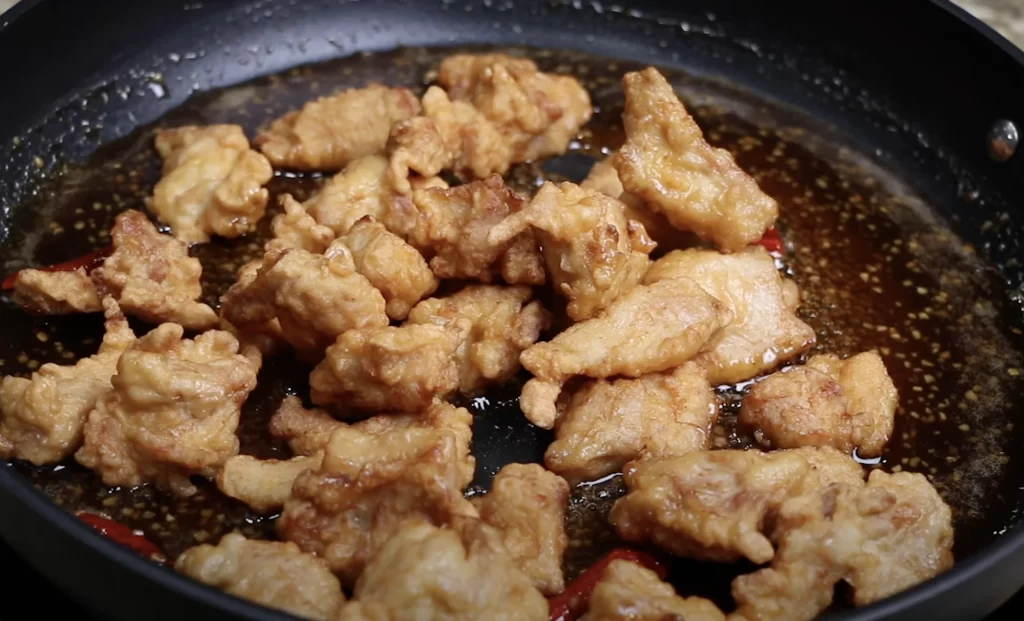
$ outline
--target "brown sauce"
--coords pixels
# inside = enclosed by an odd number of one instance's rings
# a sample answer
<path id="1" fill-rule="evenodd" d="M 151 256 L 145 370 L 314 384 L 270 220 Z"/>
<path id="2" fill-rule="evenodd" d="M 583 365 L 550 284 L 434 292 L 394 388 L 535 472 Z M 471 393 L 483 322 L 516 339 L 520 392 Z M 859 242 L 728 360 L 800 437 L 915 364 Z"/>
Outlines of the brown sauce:
<path id="1" fill-rule="evenodd" d="M 1019 461 L 1009 450 L 1021 443 L 1012 397 L 1021 392 L 1024 369 L 1018 317 L 1006 310 L 996 277 L 915 195 L 846 145 L 843 138 L 798 112 L 720 84 L 666 71 L 713 143 L 728 149 L 781 205 L 780 228 L 789 248 L 779 266 L 799 283 L 803 296 L 801 314 L 819 334 L 816 350 L 847 355 L 878 348 L 902 397 L 894 437 L 878 467 L 925 472 L 954 509 L 959 558 L 994 540 L 1014 520 L 1020 495 Z M 159 174 L 159 159 L 152 147 L 153 127 L 146 127 L 98 152 L 85 166 L 70 166 L 32 203 L 16 209 L 15 232 L 0 253 L 3 276 L 23 267 L 62 261 L 108 244 L 114 215 L 127 208 L 141 209 Z M 182 499 L 151 489 L 109 489 L 71 460 L 57 467 L 37 468 L 18 463 L 16 469 L 68 510 L 97 510 L 143 532 L 172 558 L 188 547 L 237 529 L 250 536 L 274 537 L 273 520 L 256 516 L 206 482 L 192 498 Z M 337 60 L 197 96 L 156 125 L 240 123 L 251 137 L 260 125 L 311 98 L 372 80 L 419 87 L 430 82 L 430 69 L 451 50 L 410 49 Z M 66 365 L 94 351 L 102 332 L 100 316 L 30 318 L 7 301 L 0 308 L 5 337 L 0 346 L 0 374 L 27 374 L 49 360 Z M 586 83 L 596 107 L 596 116 L 574 144 L 566 168 L 606 155 L 622 143 L 620 75 L 639 66 L 578 53 L 519 50 L 535 57 L 544 69 L 571 73 Z M 518 384 L 463 401 L 476 415 L 474 448 L 480 461 L 477 480 L 467 493 L 481 493 L 503 462 L 539 460 L 551 435 L 531 427 L 517 410 Z M 259 385 L 246 404 L 239 432 L 243 452 L 265 457 L 288 455 L 284 447 L 268 438 L 265 424 L 285 394 L 304 394 L 309 369 L 288 359 L 271 360 L 260 373 Z M 565 558 L 569 578 L 617 543 L 604 517 L 613 500 L 624 492 L 621 480 L 615 476 L 575 490 L 568 519 L 571 543 Z M 259 254 L 273 210 L 253 236 L 194 247 L 203 264 L 205 301 L 215 306 L 241 264 Z M 727 596 L 728 578 L 743 568 L 699 566 L 680 561 L 674 571 L 683 592 Z M 726 405 L 714 435 L 716 447 L 751 446 L 751 439 L 736 432 L 735 417 L 744 386 L 725 386 L 718 389 Z M 520 191 L 532 191 L 543 178 L 583 177 L 587 165 L 574 173 L 547 164 L 518 167 L 509 178 Z M 323 178 L 280 174 L 269 184 L 272 195 L 289 192 L 301 199 L 316 191 Z"/>

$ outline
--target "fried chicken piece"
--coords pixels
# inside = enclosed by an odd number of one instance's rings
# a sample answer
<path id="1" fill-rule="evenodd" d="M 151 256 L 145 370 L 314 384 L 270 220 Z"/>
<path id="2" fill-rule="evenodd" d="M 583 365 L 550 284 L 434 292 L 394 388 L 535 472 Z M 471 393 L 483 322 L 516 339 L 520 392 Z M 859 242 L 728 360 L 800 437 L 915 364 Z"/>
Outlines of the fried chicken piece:
<path id="1" fill-rule="evenodd" d="M 724 255 L 712 250 L 692 249 L 674 251 L 655 262 L 644 277 L 644 283 L 649 284 L 668 278 L 688 278 L 693 280 L 731 312 L 733 318 L 704 348 L 697 360 L 707 371 L 709 380 L 713 385 L 730 384 L 745 381 L 796 357 L 815 343 L 814 330 L 796 316 L 792 290 L 787 292 L 788 281 L 781 277 L 770 254 L 762 246 L 753 246 L 731 255 Z"/>
<path id="2" fill-rule="evenodd" d="M 545 464 L 548 469 L 563 476 L 572 484 L 595 480 L 621 470 L 626 463 L 637 459 L 677 457 L 692 451 L 710 448 L 711 430 L 718 416 L 717 399 L 701 368 L 690 361 L 670 372 L 648 374 L 636 379 L 599 380 L 590 382 L 572 396 L 556 427 L 556 439 L 545 452 Z"/>
<path id="3" fill-rule="evenodd" d="M 527 162 L 565 152 L 571 140 L 590 119 L 593 111 L 587 90 L 574 77 L 540 72 L 533 61 L 523 58 L 515 58 L 502 54 L 487 54 L 473 55 L 461 54 L 447 57 L 439 66 L 438 83 L 447 89 L 451 99 L 468 101 L 496 126 L 511 148 L 514 162 Z"/>
<path id="4" fill-rule="evenodd" d="M 842 580 L 852 587 L 854 605 L 864 606 L 896 594 L 948 570 L 953 564 L 952 548 L 954 537 L 950 510 L 923 474 L 903 472 L 890 474 L 877 470 L 872 472 L 866 485 L 838 484 L 785 501 L 780 510 L 776 528 L 778 550 L 770 567 L 736 578 L 733 584 L 733 594 L 738 604 L 736 616 L 747 621 L 810 621 L 831 604 L 836 583 Z"/>
<path id="5" fill-rule="evenodd" d="M 568 182 L 557 185 L 547 181 L 525 209 L 515 212 L 493 228 L 488 236 L 488 243 L 500 245 L 531 229 L 536 230 L 555 289 L 569 301 L 567 313 L 575 321 L 587 320 L 640 282 L 649 265 L 648 256 L 655 246 L 642 226 L 625 218 L 622 203 L 599 192 L 587 190 Z"/>
<path id="6" fill-rule="evenodd" d="M 279 200 L 285 212 L 274 217 L 271 224 L 273 238 L 272 243 L 276 244 L 281 248 L 297 248 L 311 253 L 318 254 L 325 252 L 335 238 L 334 231 L 329 227 L 318 223 L 316 219 L 306 211 L 306 207 L 289 194 L 283 194 Z"/>
<path id="7" fill-rule="evenodd" d="M 459 384 L 459 371 L 456 353 L 470 333 L 471 321 L 460 317 L 444 327 L 425 324 L 409 324 L 399 327 L 353 329 L 343 333 L 332 346 L 327 348 L 325 358 L 310 374 L 311 399 L 315 405 L 330 406 L 339 414 L 345 415 L 351 408 L 373 412 L 387 411 L 416 412 L 423 410 L 436 398 L 445 398 L 456 390 Z"/>
<path id="8" fill-rule="evenodd" d="M 444 326 L 461 316 L 473 322 L 468 336 L 457 350 L 459 373 L 459 391 L 465 394 L 471 394 L 479 391 L 489 384 L 504 383 L 520 371 L 519 355 L 537 341 L 541 332 L 549 327 L 551 318 L 539 301 L 529 302 L 534 292 L 526 286 L 511 287 L 471 285 L 454 294 L 443 298 L 432 298 L 422 301 L 413 308 L 408 318 L 409 324 L 432 324 Z"/>
<path id="9" fill-rule="evenodd" d="M 345 600 L 339 580 L 331 573 L 322 560 L 302 552 L 294 543 L 250 540 L 235 531 L 223 536 L 216 546 L 205 544 L 190 548 L 181 554 L 175 563 L 176 571 L 233 595 L 301 617 L 318 621 L 332 621 Z"/>
<path id="10" fill-rule="evenodd" d="M 290 495 L 294 481 L 302 472 L 319 469 L 323 458 L 322 452 L 307 456 L 302 455 L 287 459 L 259 459 L 249 455 L 236 455 L 227 459 L 217 475 L 216 482 L 218 489 L 227 496 L 240 500 L 250 507 L 254 512 L 264 514 L 274 512 L 282 507 Z"/>
<path id="11" fill-rule="evenodd" d="M 738 166 L 728 151 L 710 146 L 704 139 L 702 131 L 675 94 L 672 87 L 656 69 L 648 68 L 643 71 L 626 73 L 623 80 L 626 101 L 623 116 L 626 141 L 615 157 L 614 164 L 625 190 L 644 199 L 650 208 L 663 214 L 677 228 L 690 231 L 713 242 L 723 252 L 736 252 L 759 240 L 774 223 L 778 215 L 778 204 L 758 188 L 756 182 Z"/>
<path id="12" fill-rule="evenodd" d="M 868 457 L 880 455 L 892 433 L 898 399 L 898 393 L 880 357 L 876 352 L 865 352 L 844 360 L 834 355 L 817 355 L 809 359 L 805 365 L 776 373 L 753 386 L 744 400 L 739 419 L 742 425 L 754 430 L 761 441 L 769 446 L 779 448 L 794 448 L 802 446 L 830 446 L 847 453 L 856 448 L 860 455 Z"/>
<path id="13" fill-rule="evenodd" d="M 578 374 L 599 379 L 619 375 L 637 377 L 674 368 L 691 359 L 719 329 L 729 321 L 730 315 L 721 304 L 689 279 L 669 279 L 647 286 L 640 285 L 628 291 L 595 317 L 572 326 L 548 342 L 537 343 L 523 352 L 519 361 L 535 376 L 524 386 L 520 399 L 521 409 L 532 423 L 546 429 L 552 428 L 558 416 L 556 401 L 565 381 Z"/>
<path id="14" fill-rule="evenodd" d="M 767 453 L 751 450 L 694 451 L 677 458 L 643 460 L 627 464 L 623 477 L 630 492 L 615 503 L 609 516 L 620 537 L 628 541 L 652 543 L 677 556 L 721 562 L 731 562 L 745 557 L 758 564 L 772 560 L 775 551 L 765 532 L 778 509 L 787 498 L 823 488 L 834 482 L 862 483 L 863 469 L 852 458 L 829 448 L 812 449 L 808 448 Z"/>
<path id="15" fill-rule="evenodd" d="M 111 380 L 112 389 L 99 398 L 84 427 L 84 444 L 75 455 L 77 462 L 101 475 L 104 485 L 132 487 L 151 482 L 180 496 L 189 496 L 198 491 L 188 478 L 193 475 L 213 476 L 229 457 L 237 454 L 239 442 L 235 434 L 243 402 L 256 385 L 258 366 L 251 357 L 239 354 L 239 343 L 230 333 L 219 331 L 208 331 L 192 340 L 182 338 L 184 331 L 180 325 L 167 323 L 159 326 L 132 344 L 118 360 L 116 373 Z"/>
<path id="16" fill-rule="evenodd" d="M 413 196 L 416 212 L 411 229 L 406 237 L 410 243 L 430 258 L 429 265 L 439 279 L 466 279 L 490 283 L 502 278 L 510 284 L 541 285 L 546 281 L 543 259 L 531 233 L 524 230 L 519 236 L 509 236 L 498 242 L 489 242 L 488 233 L 509 215 L 521 210 L 524 200 L 496 176 L 451 188 L 432 188 L 415 191 Z"/>
<path id="17" fill-rule="evenodd" d="M 251 149 L 241 127 L 237 125 L 212 125 L 203 127 L 189 126 L 161 130 L 157 133 L 155 145 L 163 160 L 163 178 L 155 185 L 153 197 L 147 204 L 160 221 L 170 226 L 174 237 L 188 244 L 209 241 L 211 235 L 237 237 L 251 230 L 264 214 L 269 194 L 263 186 L 273 177 L 272 167 L 264 156 Z"/>
<path id="18" fill-rule="evenodd" d="M 505 551 L 492 529 L 476 519 L 461 517 L 453 520 L 450 525 L 435 525 L 419 520 L 410 520 L 402 524 L 373 558 L 356 584 L 353 600 L 342 608 L 338 621 L 475 621 L 485 619 L 492 621 L 548 621 L 548 603 Z"/>
<path id="19" fill-rule="evenodd" d="M 568 505 L 570 489 L 565 480 L 536 464 L 507 464 L 496 474 L 489 492 L 475 503 L 482 520 L 500 533 L 503 544 L 517 566 L 533 583 L 536 588 L 547 596 L 561 592 L 565 587 L 562 569 L 562 557 L 569 544 L 564 522 Z"/>
<path id="20" fill-rule="evenodd" d="M 72 366 L 61 366 L 51 363 L 44 364 L 29 378 L 6 376 L 0 382 L 0 458 L 25 460 L 39 466 L 61 462 L 79 448 L 83 439 L 83 428 L 87 415 L 100 397 L 111 389 L 111 378 L 115 372 L 118 359 L 136 338 L 114 301 L 106 299 L 106 332 L 97 354 L 82 359 Z"/>
<path id="21" fill-rule="evenodd" d="M 346 235 L 339 239 L 351 250 L 356 270 L 380 291 L 386 301 L 386 313 L 391 320 L 404 320 L 414 305 L 435 291 L 439 282 L 421 254 L 400 237 L 392 233 L 383 225 L 368 218 L 364 218 L 353 225 Z"/>
<path id="22" fill-rule="evenodd" d="M 189 256 L 187 245 L 172 236 L 161 234 L 142 212 L 131 210 L 119 214 L 111 231 L 114 252 L 90 274 L 100 297 L 113 296 L 124 312 L 152 323 L 172 322 L 177 323 L 190 330 L 201 331 L 211 329 L 218 324 L 217 313 L 207 305 L 196 301 L 203 295 L 200 281 L 202 267 L 198 259 Z"/>
<path id="23" fill-rule="evenodd" d="M 275 413 L 271 417 L 269 424 L 269 433 L 276 438 L 286 440 L 293 453 L 299 456 L 313 456 L 322 451 L 327 445 L 333 432 L 347 425 L 320 408 L 308 409 L 303 406 L 302 400 L 294 396 L 286 396 Z"/>
<path id="24" fill-rule="evenodd" d="M 269 248 L 254 279 L 240 279 L 222 298 L 222 314 L 231 324 L 243 330 L 266 331 L 268 322 L 276 319 L 279 323 L 281 336 L 305 357 L 315 358 L 343 332 L 353 329 L 376 328 L 388 325 L 384 297 L 364 276 L 358 273 L 351 251 L 341 241 L 335 241 L 322 256 L 304 250 Z"/>
<path id="25" fill-rule="evenodd" d="M 623 560 L 613 560 L 605 570 L 600 581 L 594 588 L 590 596 L 589 609 L 580 621 L 665 621 L 678 619 L 686 621 L 725 621 L 726 617 L 712 601 L 698 597 L 684 598 L 676 594 L 672 586 L 662 581 L 655 572 L 634 562 Z"/>
<path id="26" fill-rule="evenodd" d="M 444 428 L 398 427 L 375 435 L 346 426 L 335 430 L 326 448 L 320 471 L 307 471 L 297 478 L 276 526 L 280 537 L 297 543 L 301 549 L 325 559 L 332 570 L 347 584 L 352 584 L 362 571 L 366 563 L 406 518 L 421 518 L 433 524 L 446 524 L 458 515 L 477 516 L 477 510 L 463 497 L 459 484 L 462 471 L 457 432 Z"/>
<path id="27" fill-rule="evenodd" d="M 103 310 L 103 305 L 89 274 L 83 266 L 71 271 L 49 271 L 34 269 L 26 269 L 18 272 L 14 281 L 13 300 L 20 308 L 33 315 L 61 315 L 77 313 L 91 313 Z"/>
<path id="28" fill-rule="evenodd" d="M 357 158 L 383 153 L 391 129 L 394 124 L 419 114 L 421 105 L 412 92 L 404 88 L 392 88 L 376 83 L 372 83 L 362 88 L 345 90 L 332 96 L 320 98 L 306 103 L 301 110 L 291 112 L 274 121 L 269 128 L 260 132 L 254 142 L 274 166 L 305 171 L 336 171 Z"/>

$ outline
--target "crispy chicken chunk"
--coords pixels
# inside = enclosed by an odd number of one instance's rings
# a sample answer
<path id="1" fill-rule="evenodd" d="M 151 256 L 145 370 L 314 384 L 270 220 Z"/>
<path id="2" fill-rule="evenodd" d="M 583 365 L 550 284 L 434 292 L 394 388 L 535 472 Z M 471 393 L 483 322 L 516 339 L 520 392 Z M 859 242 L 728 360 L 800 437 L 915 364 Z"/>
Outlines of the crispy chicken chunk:
<path id="1" fill-rule="evenodd" d="M 430 258 L 429 265 L 440 279 L 466 279 L 489 283 L 502 278 L 510 284 L 537 285 L 544 284 L 546 277 L 542 255 L 532 234 L 525 230 L 518 236 L 509 236 L 498 242 L 489 242 L 488 233 L 509 215 L 521 209 L 525 200 L 505 185 L 497 175 L 453 188 L 430 188 L 414 192 L 413 199 L 416 211 L 411 230 L 406 236 L 410 243 Z"/>
<path id="2" fill-rule="evenodd" d="M 649 207 L 665 215 L 677 228 L 690 231 L 713 242 L 721 251 L 736 252 L 759 239 L 774 223 L 778 215 L 777 202 L 760 190 L 755 181 L 738 166 L 729 152 L 711 146 L 705 141 L 700 128 L 684 107 L 665 78 L 653 67 L 643 71 L 627 73 L 623 80 L 626 101 L 623 116 L 626 141 L 615 157 L 614 163 L 625 190 L 645 200 Z"/>
<path id="3" fill-rule="evenodd" d="M 213 476 L 229 457 L 238 453 L 239 440 L 235 434 L 243 402 L 256 385 L 258 366 L 251 358 L 238 353 L 239 343 L 230 333 L 219 331 L 208 331 L 192 340 L 182 338 L 184 329 L 178 324 L 162 324 L 132 344 L 120 357 L 110 390 L 103 395 L 89 414 L 84 430 L 84 444 L 75 456 L 78 462 L 98 473 L 107 486 L 135 486 L 150 482 L 184 497 L 198 491 L 188 478 L 193 475 Z"/>
<path id="4" fill-rule="evenodd" d="M 531 580 L 536 588 L 547 596 L 561 592 L 565 587 L 562 569 L 562 556 L 569 543 L 564 524 L 570 491 L 565 480 L 536 464 L 510 464 L 503 467 L 494 478 L 491 490 L 476 503 L 482 520 L 496 529 L 500 533 L 504 546 L 521 571 Z"/>
<path id="5" fill-rule="evenodd" d="M 367 217 L 356 223 L 341 240 L 351 251 L 356 270 L 381 292 L 386 302 L 386 314 L 393 320 L 405 319 L 415 304 L 435 291 L 439 282 L 421 254 L 398 236 L 388 231 L 385 226 Z"/>
<path id="6" fill-rule="evenodd" d="M 600 581 L 594 588 L 590 596 L 589 609 L 580 621 L 665 621 L 678 619 L 685 621 L 725 621 L 726 617 L 713 602 L 699 597 L 684 598 L 676 594 L 672 586 L 662 581 L 655 572 L 636 563 L 624 560 L 614 560 L 606 568 Z"/>
<path id="7" fill-rule="evenodd" d="M 741 424 L 755 430 L 765 444 L 778 448 L 793 448 L 803 446 L 830 446 L 847 453 L 856 448 L 861 456 L 879 456 L 892 434 L 898 398 L 898 393 L 879 355 L 874 352 L 865 352 L 844 360 L 834 355 L 818 355 L 809 359 L 805 365 L 774 374 L 754 386 L 744 400 L 739 419 Z"/>
<path id="8" fill-rule="evenodd" d="M 339 581 L 329 570 L 322 560 L 302 552 L 295 543 L 251 540 L 236 532 L 224 535 L 216 546 L 206 544 L 193 547 L 180 554 L 174 566 L 178 572 L 233 595 L 301 617 L 318 621 L 332 621 L 345 600 Z"/>
<path id="9" fill-rule="evenodd" d="M 691 361 L 670 372 L 648 374 L 636 379 L 599 380 L 590 382 L 572 396 L 558 422 L 555 440 L 545 452 L 545 466 L 574 484 L 599 478 L 620 471 L 626 463 L 637 459 L 677 457 L 692 451 L 710 448 L 711 429 L 717 419 L 718 411 L 717 399 L 701 368 Z"/>
<path id="10" fill-rule="evenodd" d="M 347 90 L 306 103 L 301 110 L 291 112 L 276 120 L 253 141 L 274 166 L 307 171 L 336 171 L 358 158 L 383 152 L 392 125 L 418 114 L 420 110 L 419 102 L 412 92 L 404 88 L 392 88 L 372 82 L 366 87 Z"/>
<path id="11" fill-rule="evenodd" d="M 311 399 L 316 405 L 331 406 L 338 414 L 347 414 L 351 408 L 366 411 L 417 412 L 423 410 L 436 398 L 443 398 L 455 392 L 459 384 L 459 371 L 456 353 L 464 342 L 471 328 L 470 319 L 458 318 L 444 327 L 426 324 L 409 324 L 398 327 L 352 329 L 342 334 L 333 345 L 327 348 L 325 358 L 310 374 Z"/>
<path id="12" fill-rule="evenodd" d="M 787 285 L 796 286 L 781 277 L 770 254 L 762 246 L 754 246 L 728 256 L 711 250 L 691 249 L 674 251 L 654 263 L 644 278 L 644 283 L 649 284 L 669 278 L 691 278 L 731 312 L 733 318 L 704 348 L 697 360 L 707 371 L 710 382 L 714 385 L 735 383 L 747 380 L 773 368 L 807 350 L 815 341 L 814 330 L 796 316 L 792 290 L 787 292 Z"/>
<path id="13" fill-rule="evenodd" d="M 520 361 L 535 377 L 524 386 L 520 401 L 524 414 L 536 425 L 546 429 L 552 428 L 558 416 L 556 402 L 563 383 L 576 374 L 600 379 L 618 375 L 634 377 L 670 369 L 682 364 L 694 356 L 720 327 L 728 323 L 730 315 L 721 304 L 689 279 L 669 279 L 647 286 L 638 286 L 625 293 L 595 317 L 572 326 L 548 342 L 538 343 L 522 353 Z"/>
<path id="14" fill-rule="evenodd" d="M 497 127 L 511 148 L 514 162 L 526 162 L 565 152 L 570 141 L 593 114 L 590 99 L 585 88 L 573 77 L 540 72 L 533 61 L 501 54 L 461 55 L 448 56 L 439 66 L 438 83 L 447 89 L 452 99 L 468 101 Z"/>
<path id="15" fill-rule="evenodd" d="M 812 490 L 820 490 L 834 482 L 858 484 L 863 480 L 862 468 L 853 459 L 830 448 L 798 449 L 768 453 L 738 450 L 695 451 L 676 458 L 643 460 L 627 464 L 624 474 L 629 493 L 615 503 L 609 518 L 621 537 L 627 541 L 652 543 L 678 556 L 729 563 L 745 556 L 755 563 L 765 563 L 773 557 L 774 549 L 765 531 L 781 504 L 788 498 Z"/>
<path id="16" fill-rule="evenodd" d="M 253 150 L 239 125 L 212 125 L 203 127 L 189 126 L 159 131 L 156 137 L 156 148 L 164 160 L 162 178 L 156 185 L 149 206 L 159 219 L 170 226 L 175 237 L 186 243 L 207 242 L 212 235 L 236 237 L 248 232 L 263 216 L 270 193 L 262 186 L 272 178 L 273 170 L 265 157 Z"/>
<path id="17" fill-rule="evenodd" d="M 353 600 L 341 609 L 340 621 L 548 621 L 548 603 L 504 550 L 493 530 L 475 518 L 455 518 L 450 525 L 433 525 L 418 519 L 404 522 L 373 558 L 356 584 Z"/>
<path id="18" fill-rule="evenodd" d="M 778 550 L 770 567 L 735 579 L 732 592 L 738 604 L 736 616 L 747 621 L 810 621 L 831 604 L 836 582 L 845 581 L 852 587 L 854 605 L 864 606 L 908 589 L 949 569 L 953 565 L 952 548 L 954 536 L 950 510 L 923 474 L 902 472 L 890 474 L 877 470 L 872 472 L 866 485 L 836 484 L 786 501 L 780 509 L 776 529 Z"/>
<path id="19" fill-rule="evenodd" d="M 459 370 L 459 390 L 466 394 L 477 392 L 489 384 L 506 382 L 520 370 L 519 355 L 537 341 L 541 332 L 550 325 L 551 317 L 538 301 L 529 302 L 533 290 L 524 286 L 510 287 L 471 285 L 448 297 L 427 299 L 417 304 L 409 315 L 409 323 L 445 326 L 461 316 L 473 322 L 468 337 L 457 350 Z"/>
<path id="20" fill-rule="evenodd" d="M 87 416 L 101 396 L 111 390 L 111 378 L 115 372 L 118 359 L 136 338 L 115 303 L 108 299 L 106 305 L 106 332 L 98 353 L 80 360 L 74 366 L 61 366 L 50 363 L 42 365 L 30 378 L 4 377 L 0 383 L 0 458 L 25 460 L 37 465 L 53 464 L 61 461 L 78 449 L 83 439 L 83 427 Z"/>
<path id="21" fill-rule="evenodd" d="M 71 271 L 49 271 L 34 269 L 26 269 L 18 272 L 14 280 L 13 300 L 20 308 L 33 315 L 60 315 L 78 313 L 91 313 L 103 310 L 101 299 L 89 274 L 83 266 Z"/>
<path id="22" fill-rule="evenodd" d="M 312 456 L 322 451 L 327 445 L 333 432 L 347 425 L 320 409 L 308 409 L 303 406 L 302 400 L 294 396 L 286 396 L 277 410 L 272 416 L 269 423 L 269 431 L 273 437 L 286 440 L 293 453 L 299 456 Z"/>
<path id="23" fill-rule="evenodd" d="M 290 495 L 294 481 L 302 473 L 308 470 L 318 470 L 322 462 L 322 452 L 307 456 L 302 455 L 287 459 L 269 459 L 261 460 L 249 455 L 236 455 L 227 459 L 217 475 L 216 482 L 218 489 L 227 496 L 238 499 L 246 504 L 255 512 L 264 514 L 274 512 L 282 507 Z"/>
<path id="24" fill-rule="evenodd" d="M 462 470 L 457 433 L 444 428 L 398 427 L 375 435 L 346 426 L 335 430 L 327 446 L 321 470 L 300 473 L 276 526 L 282 538 L 296 543 L 305 551 L 324 558 L 335 573 L 347 584 L 353 583 L 367 562 L 405 519 L 418 517 L 434 524 L 445 524 L 458 515 L 477 516 L 477 510 L 463 497 L 459 483 Z"/>
<path id="25" fill-rule="evenodd" d="M 335 238 L 334 231 L 329 227 L 318 223 L 316 219 L 308 213 L 305 206 L 297 201 L 289 194 L 283 194 L 280 199 L 284 212 L 274 217 L 271 224 L 273 238 L 272 242 L 281 248 L 297 248 L 311 253 L 318 254 L 325 252 Z"/>
<path id="26" fill-rule="evenodd" d="M 386 223 L 390 222 L 392 212 L 395 208 L 396 195 L 387 177 L 388 161 L 381 155 L 371 155 L 351 161 L 340 173 L 333 176 L 318 193 L 303 204 L 306 211 L 316 222 L 331 229 L 335 235 L 343 235 L 359 220 L 367 215 Z"/>
<path id="27" fill-rule="evenodd" d="M 491 230 L 488 236 L 489 243 L 498 246 L 531 229 L 536 229 L 555 289 L 569 300 L 567 313 L 575 322 L 590 318 L 637 284 L 646 272 L 649 262 L 648 255 L 656 246 L 648 237 L 642 225 L 626 220 L 621 202 L 599 192 L 587 190 L 568 182 L 557 185 L 547 181 L 525 209 L 515 212 Z"/>

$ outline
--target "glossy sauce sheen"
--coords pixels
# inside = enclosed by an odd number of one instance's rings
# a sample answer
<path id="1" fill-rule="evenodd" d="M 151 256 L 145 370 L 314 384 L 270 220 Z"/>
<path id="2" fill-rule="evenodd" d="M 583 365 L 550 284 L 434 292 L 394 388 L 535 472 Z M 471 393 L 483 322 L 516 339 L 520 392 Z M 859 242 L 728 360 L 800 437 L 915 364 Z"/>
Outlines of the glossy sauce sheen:
<path id="1" fill-rule="evenodd" d="M 992 273 L 913 193 L 884 171 L 876 169 L 834 132 L 795 111 L 714 82 L 666 71 L 713 144 L 729 149 L 781 207 L 779 227 L 788 247 L 779 267 L 796 279 L 803 293 L 801 316 L 817 330 L 819 350 L 847 355 L 878 348 L 901 395 L 895 434 L 880 467 L 926 472 L 954 509 L 960 558 L 996 538 L 1017 516 L 1021 465 L 1006 449 L 1021 443 L 1013 412 L 1013 396 L 1021 393 L 1024 368 L 1018 316 L 1012 314 Z M 141 209 L 159 175 L 160 161 L 152 146 L 153 126 L 103 149 L 86 166 L 68 168 L 37 201 L 20 209 L 11 243 L 0 251 L 3 277 L 21 268 L 61 262 L 108 245 L 114 215 L 127 208 Z M 251 515 L 243 504 L 224 497 L 207 481 L 192 498 L 181 499 L 149 489 L 109 489 L 74 462 L 51 468 L 13 466 L 68 510 L 101 512 L 144 534 L 172 559 L 186 548 L 237 529 L 250 536 L 274 537 L 272 521 Z M 198 96 L 157 125 L 240 123 L 251 138 L 259 126 L 314 97 L 373 81 L 420 88 L 429 83 L 438 61 L 453 50 L 408 50 L 342 59 Z M 622 73 L 642 67 L 578 53 L 516 50 L 535 57 L 543 69 L 572 73 L 589 89 L 597 112 L 567 155 L 550 162 L 516 167 L 509 179 L 520 191 L 531 192 L 546 178 L 581 180 L 591 164 L 621 144 Z M 103 333 L 99 315 L 33 319 L 5 299 L 0 311 L 5 337 L 0 346 L 0 374 L 27 374 L 49 360 L 64 364 L 94 352 Z M 518 383 L 459 401 L 475 413 L 474 452 L 478 458 L 477 479 L 467 494 L 483 493 L 501 464 L 540 460 L 551 435 L 528 424 L 517 409 Z M 619 476 L 577 488 L 568 518 L 571 542 L 564 561 L 570 579 L 619 543 L 605 520 L 609 506 L 624 491 Z M 244 410 L 240 430 L 242 452 L 264 457 L 287 457 L 286 447 L 269 439 L 265 424 L 285 394 L 304 394 L 309 368 L 286 358 L 268 361 Z M 214 306 L 241 264 L 259 255 L 277 204 L 275 197 L 256 235 L 196 247 L 193 251 L 203 262 L 204 300 Z M 682 591 L 727 599 L 728 579 L 744 567 L 719 567 L 678 561 L 671 572 Z M 716 447 L 750 447 L 752 440 L 736 432 L 735 419 L 744 386 L 719 387 L 725 405 L 714 439 Z M 279 173 L 269 185 L 272 195 L 290 192 L 301 200 L 315 192 L 324 179 Z"/>

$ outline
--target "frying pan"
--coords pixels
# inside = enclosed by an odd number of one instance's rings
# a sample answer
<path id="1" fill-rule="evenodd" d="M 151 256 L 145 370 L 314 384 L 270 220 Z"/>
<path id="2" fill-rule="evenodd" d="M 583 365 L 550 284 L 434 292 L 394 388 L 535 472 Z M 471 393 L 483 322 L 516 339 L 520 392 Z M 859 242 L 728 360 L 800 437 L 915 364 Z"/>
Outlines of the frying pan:
<path id="1" fill-rule="evenodd" d="M 939 0 L 832 2 L 804 0 L 633 1 L 626 7 L 598 2 L 513 2 L 505 0 L 252 1 L 124 0 L 25 0 L 0 18 L 0 170 L 0 242 L 14 239 L 29 207 L 62 164 L 84 160 L 100 147 L 165 114 L 194 94 L 298 66 L 361 52 L 406 46 L 517 45 L 574 50 L 680 70 L 734 84 L 767 100 L 782 102 L 819 122 L 911 188 L 988 263 L 1003 311 L 1019 316 L 1024 298 L 1021 241 L 1024 237 L 1024 153 L 1006 158 L 1013 133 L 1006 121 L 1024 123 L 1024 54 L 958 8 Z M 0 535 L 31 564 L 86 607 L 112 620 L 163 619 L 284 621 L 291 617 L 233 598 L 179 576 L 102 537 L 41 494 L 10 465 L 0 468 Z M 835 612 L 833 620 L 928 619 L 936 621 L 984 618 L 1024 585 L 1024 470 L 1013 456 L 1003 473 L 1010 479 L 991 500 L 1001 509 L 984 545 L 959 559 L 955 569 L 905 593 L 860 610 Z M 535 459 L 542 439 L 503 424 L 476 428 L 475 450 L 485 471 L 508 461 Z"/>

